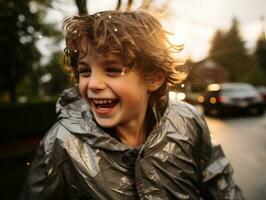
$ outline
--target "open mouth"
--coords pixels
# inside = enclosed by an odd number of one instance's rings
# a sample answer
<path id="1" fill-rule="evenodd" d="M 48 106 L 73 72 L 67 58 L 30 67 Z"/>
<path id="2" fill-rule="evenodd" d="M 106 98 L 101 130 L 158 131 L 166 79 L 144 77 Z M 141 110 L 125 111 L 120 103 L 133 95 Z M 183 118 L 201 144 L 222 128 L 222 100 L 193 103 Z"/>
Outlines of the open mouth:
<path id="1" fill-rule="evenodd" d="M 111 109 L 111 108 L 115 107 L 118 103 L 118 99 L 91 99 L 91 100 L 96 108 L 98 110 L 102 110 L 102 111 Z"/>

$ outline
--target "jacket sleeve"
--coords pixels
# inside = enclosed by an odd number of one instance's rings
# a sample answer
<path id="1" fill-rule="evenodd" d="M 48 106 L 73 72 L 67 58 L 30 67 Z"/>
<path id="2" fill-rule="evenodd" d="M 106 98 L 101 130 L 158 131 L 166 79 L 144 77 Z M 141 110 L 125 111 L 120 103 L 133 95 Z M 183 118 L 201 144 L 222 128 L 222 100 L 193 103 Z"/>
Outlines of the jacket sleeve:
<path id="1" fill-rule="evenodd" d="M 220 145 L 213 145 L 212 148 L 212 152 L 211 157 L 206 168 L 205 169 L 203 173 L 203 188 L 204 192 L 203 193 L 204 199 L 212 200 L 244 200 L 244 198 L 240 189 L 236 184 L 233 179 L 233 169 L 229 162 L 225 156 L 222 149 Z"/>
<path id="2" fill-rule="evenodd" d="M 19 198 L 20 200 L 24 200 L 51 199 L 55 199 L 57 200 L 64 199 L 64 179 L 60 169 L 54 166 L 45 151 L 44 139 L 42 140 L 38 148 L 33 161 L 25 184 L 22 192 Z"/>

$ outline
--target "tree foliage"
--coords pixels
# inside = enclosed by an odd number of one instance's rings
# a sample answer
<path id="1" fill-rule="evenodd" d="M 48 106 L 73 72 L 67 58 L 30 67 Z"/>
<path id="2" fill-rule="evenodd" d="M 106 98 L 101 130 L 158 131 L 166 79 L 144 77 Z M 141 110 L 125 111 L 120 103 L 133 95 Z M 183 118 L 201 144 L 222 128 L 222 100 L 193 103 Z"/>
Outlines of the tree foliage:
<path id="1" fill-rule="evenodd" d="M 56 95 L 60 93 L 69 86 L 69 83 L 67 74 L 64 68 L 64 62 L 63 64 L 64 56 L 63 52 L 55 52 L 52 56 L 50 62 L 46 65 L 43 68 L 42 75 L 40 79 L 39 79 L 41 90 L 43 96 L 51 96 Z"/>
<path id="2" fill-rule="evenodd" d="M 18 1 L 14 0 L 4 1 L 0 0 L 0 41 L 1 45 L 0 54 L 0 68 L 1 72 L 0 79 L 0 93 L 7 92 L 9 95 L 9 100 L 14 103 L 17 99 L 16 90 L 26 76 L 36 74 L 34 71 L 38 68 L 41 55 L 35 44 L 38 39 L 42 36 L 46 36 L 58 34 L 58 32 L 54 30 L 52 25 L 44 24 L 42 20 L 45 15 L 45 8 L 50 5 L 51 0 L 45 0 L 40 2 L 36 0 L 26 1 Z M 32 85 L 39 82 L 36 80 L 32 80 Z"/>
<path id="3" fill-rule="evenodd" d="M 148 10 L 155 14 L 161 15 L 165 14 L 165 12 L 170 4 L 170 0 L 165 0 L 160 3 L 156 2 L 152 0 L 141 0 L 141 9 L 144 10 Z M 128 11 L 132 10 L 133 5 L 137 2 L 139 3 L 139 1 L 129 0 L 121 1 L 123 0 L 117 0 L 116 3 L 116 7 L 112 9 L 123 11 Z M 75 3 L 77 7 L 79 15 L 90 14 L 89 11 L 87 0 L 75 0 Z"/>
<path id="4" fill-rule="evenodd" d="M 266 32 L 262 31 L 257 41 L 255 50 L 254 55 L 258 64 L 263 71 L 264 71 L 264 72 L 266 76 L 266 42 L 265 33 Z"/>
<path id="5" fill-rule="evenodd" d="M 266 78 L 265 80 L 266 74 L 266 45 L 265 34 L 263 30 L 262 32 L 258 38 L 257 41 L 255 49 L 253 55 L 251 56 L 252 64 L 252 65 L 248 71 L 248 72 L 244 78 L 243 76 L 243 80 L 251 83 L 255 85 L 266 85 Z"/>
<path id="6" fill-rule="evenodd" d="M 221 30 L 217 30 L 213 37 L 211 44 L 211 48 L 209 52 L 209 57 L 215 60 L 225 67 L 229 71 L 231 81 L 238 81 L 246 74 L 251 63 L 249 56 L 245 47 L 245 44 L 241 36 L 237 19 L 233 19 L 232 24 L 230 28 L 227 32 L 222 32 Z"/>

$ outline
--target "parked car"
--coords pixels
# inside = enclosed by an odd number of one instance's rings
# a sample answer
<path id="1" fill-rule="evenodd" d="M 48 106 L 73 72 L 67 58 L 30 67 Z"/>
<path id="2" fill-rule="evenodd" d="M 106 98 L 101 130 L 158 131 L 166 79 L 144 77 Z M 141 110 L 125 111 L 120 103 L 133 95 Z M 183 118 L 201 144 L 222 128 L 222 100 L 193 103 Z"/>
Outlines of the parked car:
<path id="1" fill-rule="evenodd" d="M 266 86 L 258 86 L 257 88 L 262 96 L 263 99 L 265 104 L 266 104 Z"/>
<path id="2" fill-rule="evenodd" d="M 207 90 L 205 94 L 199 98 L 201 100 L 203 107 L 205 115 L 228 115 L 236 113 L 243 112 L 252 114 L 261 115 L 264 113 L 264 103 L 262 98 L 258 90 L 253 86 L 247 83 L 224 83 L 220 84 L 210 84 L 207 88 Z"/>

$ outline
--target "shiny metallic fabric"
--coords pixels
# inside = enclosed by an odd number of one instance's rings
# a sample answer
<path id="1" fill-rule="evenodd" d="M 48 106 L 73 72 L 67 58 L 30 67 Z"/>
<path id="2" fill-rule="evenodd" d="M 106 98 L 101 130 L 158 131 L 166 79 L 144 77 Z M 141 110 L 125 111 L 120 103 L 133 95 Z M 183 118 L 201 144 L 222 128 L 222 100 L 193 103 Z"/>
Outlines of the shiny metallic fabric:
<path id="1" fill-rule="evenodd" d="M 119 142 L 110 132 L 98 127 L 88 107 L 73 90 L 66 90 L 59 99 L 56 108 L 59 120 L 48 132 L 40 143 L 22 194 L 20 199 L 99 199 L 103 200 L 134 199 L 150 199 L 154 200 L 173 199 L 191 199 L 195 200 L 204 199 L 216 199 L 243 200 L 242 193 L 232 179 L 233 170 L 219 146 L 211 146 L 210 135 L 204 117 L 191 105 L 178 101 L 170 102 L 164 114 L 157 125 L 149 135 L 145 143 L 140 147 L 132 148 Z"/>

